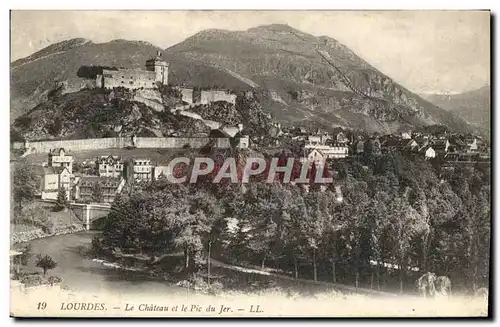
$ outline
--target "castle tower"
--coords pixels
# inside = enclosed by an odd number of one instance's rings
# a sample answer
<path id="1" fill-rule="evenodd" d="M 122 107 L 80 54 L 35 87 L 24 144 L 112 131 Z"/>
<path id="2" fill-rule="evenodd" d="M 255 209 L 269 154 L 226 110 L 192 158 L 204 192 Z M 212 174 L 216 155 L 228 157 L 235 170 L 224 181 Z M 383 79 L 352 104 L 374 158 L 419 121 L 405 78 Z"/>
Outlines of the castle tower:
<path id="1" fill-rule="evenodd" d="M 159 50 L 156 57 L 148 60 L 146 62 L 146 69 L 149 71 L 154 71 L 156 74 L 156 82 L 160 82 L 164 85 L 168 85 L 168 70 L 169 64 L 161 58 L 161 53 Z"/>

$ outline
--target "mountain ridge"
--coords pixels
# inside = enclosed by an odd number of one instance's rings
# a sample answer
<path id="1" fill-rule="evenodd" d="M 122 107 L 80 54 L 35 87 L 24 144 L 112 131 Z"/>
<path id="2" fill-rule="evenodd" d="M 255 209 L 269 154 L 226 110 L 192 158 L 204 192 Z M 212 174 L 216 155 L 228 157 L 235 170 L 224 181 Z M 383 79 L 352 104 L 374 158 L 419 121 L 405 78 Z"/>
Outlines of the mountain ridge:
<path id="1" fill-rule="evenodd" d="M 488 84 L 482 87 L 477 89 L 455 94 L 427 94 L 423 95 L 427 100 L 443 108 L 444 109 L 454 113 L 470 123 L 478 126 L 486 131 L 490 132 L 491 116 L 491 88 Z"/>

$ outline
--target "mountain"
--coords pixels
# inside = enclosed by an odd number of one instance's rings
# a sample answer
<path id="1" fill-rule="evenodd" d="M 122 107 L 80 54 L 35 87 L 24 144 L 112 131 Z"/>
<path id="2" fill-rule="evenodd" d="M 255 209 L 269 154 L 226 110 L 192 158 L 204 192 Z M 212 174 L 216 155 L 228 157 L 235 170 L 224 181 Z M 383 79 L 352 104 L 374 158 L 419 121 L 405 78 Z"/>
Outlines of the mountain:
<path id="1" fill-rule="evenodd" d="M 332 38 L 324 36 L 317 37 L 299 31 L 287 25 L 266 25 L 242 31 L 230 31 L 215 29 L 205 30 L 165 50 L 168 57 L 187 59 L 213 66 L 237 76 L 250 87 L 262 90 L 261 100 L 266 108 L 279 120 L 287 122 L 313 123 L 320 126 L 330 126 L 339 125 L 362 129 L 372 132 L 389 132 L 423 125 L 444 124 L 455 130 L 467 131 L 472 128 L 464 121 L 451 113 L 432 104 L 406 89 L 366 62 L 345 46 Z"/>
<path id="2" fill-rule="evenodd" d="M 349 49 L 332 38 L 324 36 L 317 37 L 301 32 L 286 25 L 268 25 L 249 29 L 245 31 L 205 30 L 163 51 L 164 58 L 170 62 L 168 83 L 207 87 L 217 86 L 229 88 L 239 93 L 252 90 L 262 107 L 280 122 L 315 126 L 329 129 L 339 126 L 361 129 L 370 132 L 391 132 L 425 125 L 442 124 L 459 131 L 471 131 L 471 126 L 451 112 L 442 109 L 406 89 L 360 58 Z M 146 42 L 119 40 L 97 44 L 84 39 L 74 39 L 52 45 L 26 58 L 20 59 L 11 64 L 11 120 L 24 114 L 47 99 L 53 90 L 65 85 L 65 93 L 75 92 L 86 86 L 88 81 L 78 75 L 83 66 L 98 66 L 134 68 L 144 68 L 144 62 L 161 49 Z"/>
<path id="3" fill-rule="evenodd" d="M 476 125 L 487 131 L 490 131 L 490 127 L 491 119 L 490 115 L 491 111 L 490 99 L 491 95 L 491 91 L 490 86 L 485 86 L 479 89 L 458 94 L 451 95 L 431 94 L 423 95 L 427 100 L 442 108 L 450 111 L 459 116 L 468 122 Z"/>

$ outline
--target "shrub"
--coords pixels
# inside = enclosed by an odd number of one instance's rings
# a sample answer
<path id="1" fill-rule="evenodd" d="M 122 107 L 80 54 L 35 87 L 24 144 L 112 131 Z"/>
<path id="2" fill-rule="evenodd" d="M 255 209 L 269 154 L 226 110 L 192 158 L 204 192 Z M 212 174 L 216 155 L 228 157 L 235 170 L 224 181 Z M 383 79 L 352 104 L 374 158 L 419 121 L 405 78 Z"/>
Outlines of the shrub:
<path id="1" fill-rule="evenodd" d="M 37 286 L 42 284 L 42 277 L 39 275 L 27 275 L 23 277 L 22 276 L 21 282 L 27 286 Z"/>
<path id="2" fill-rule="evenodd" d="M 48 283 L 51 285 L 58 284 L 62 283 L 62 278 L 58 276 L 50 276 L 48 279 Z"/>
<path id="3" fill-rule="evenodd" d="M 55 223 L 52 220 L 48 219 L 48 220 L 44 222 L 41 226 L 41 227 L 43 231 L 44 232 L 48 234 L 54 234 L 56 229 Z"/>
<path id="4" fill-rule="evenodd" d="M 209 287 L 209 292 L 212 294 L 216 294 L 220 293 L 223 289 L 224 287 L 222 283 L 218 281 L 214 281 L 213 283 L 212 281 Z"/>

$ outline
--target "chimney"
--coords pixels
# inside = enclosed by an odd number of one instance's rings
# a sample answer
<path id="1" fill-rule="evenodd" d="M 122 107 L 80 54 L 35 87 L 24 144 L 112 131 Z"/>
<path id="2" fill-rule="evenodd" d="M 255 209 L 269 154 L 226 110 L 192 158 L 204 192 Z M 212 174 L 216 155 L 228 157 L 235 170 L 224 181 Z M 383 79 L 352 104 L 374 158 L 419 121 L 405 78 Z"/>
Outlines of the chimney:
<path id="1" fill-rule="evenodd" d="M 161 55 L 162 55 L 160 51 L 158 49 L 157 54 L 158 55 L 156 56 L 161 57 Z"/>

